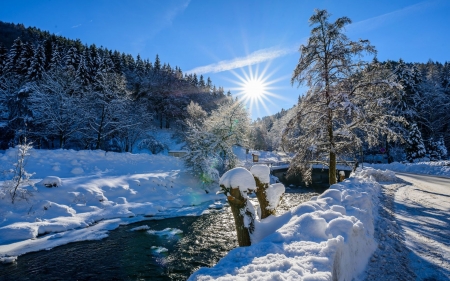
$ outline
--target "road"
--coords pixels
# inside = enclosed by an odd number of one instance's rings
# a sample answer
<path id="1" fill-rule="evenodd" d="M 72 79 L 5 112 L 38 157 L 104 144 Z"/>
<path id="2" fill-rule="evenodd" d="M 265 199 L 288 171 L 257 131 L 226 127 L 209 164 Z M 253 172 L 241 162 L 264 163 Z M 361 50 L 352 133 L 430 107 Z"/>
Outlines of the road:
<path id="1" fill-rule="evenodd" d="M 396 173 L 399 178 L 403 179 L 406 183 L 395 192 L 395 216 L 402 229 L 406 241 L 406 245 L 411 251 L 409 258 L 411 268 L 417 276 L 417 280 L 424 280 L 428 281 L 437 280 L 450 280 L 450 178 L 446 178 L 422 175 L 401 173 Z"/>

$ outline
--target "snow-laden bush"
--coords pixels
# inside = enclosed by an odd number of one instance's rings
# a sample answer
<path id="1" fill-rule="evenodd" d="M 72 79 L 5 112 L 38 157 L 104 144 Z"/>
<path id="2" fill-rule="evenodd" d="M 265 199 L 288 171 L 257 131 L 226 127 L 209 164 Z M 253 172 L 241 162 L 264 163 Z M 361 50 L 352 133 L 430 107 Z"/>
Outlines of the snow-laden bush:
<path id="1" fill-rule="evenodd" d="M 34 174 L 29 173 L 25 170 L 26 162 L 27 157 L 30 155 L 29 152 L 32 148 L 31 142 L 27 142 L 25 137 L 24 143 L 17 145 L 17 161 L 14 165 L 14 168 L 10 171 L 12 174 L 12 180 L 7 180 L 2 183 L 0 196 L 3 198 L 5 195 L 9 195 L 12 203 L 14 204 L 16 200 L 27 200 L 32 195 L 31 191 L 26 186 L 33 186 L 33 184 L 30 180 L 30 177 Z"/>

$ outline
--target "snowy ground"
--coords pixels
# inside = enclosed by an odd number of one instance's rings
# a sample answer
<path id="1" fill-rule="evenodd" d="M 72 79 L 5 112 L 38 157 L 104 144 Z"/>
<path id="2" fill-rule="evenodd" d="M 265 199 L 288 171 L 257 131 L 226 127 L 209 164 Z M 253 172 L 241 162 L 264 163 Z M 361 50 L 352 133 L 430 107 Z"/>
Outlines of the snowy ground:
<path id="1" fill-rule="evenodd" d="M 182 161 L 177 158 L 161 155 L 117 153 L 97 151 L 48 150 L 32 150 L 25 170 L 36 173 L 32 178 L 37 189 L 27 201 L 21 200 L 12 205 L 8 196 L 4 194 L 0 200 L 0 259 L 5 262 L 12 261 L 20 254 L 49 248 L 75 241 L 101 239 L 107 236 L 108 230 L 114 229 L 121 225 L 155 217 L 169 217 L 185 215 L 199 215 L 203 212 L 220 197 L 213 192 L 206 193 L 202 184 L 185 171 Z M 0 156 L 0 171 L 8 170 L 16 160 L 16 149 L 10 149 Z M 43 184 L 61 181 L 60 186 L 48 188 Z"/>
<path id="2" fill-rule="evenodd" d="M 261 232 L 252 246 L 234 249 L 213 268 L 202 268 L 191 276 L 191 280 L 388 280 L 449 280 L 449 263 L 448 216 L 450 195 L 446 183 L 434 187 L 410 178 L 401 177 L 412 184 L 402 182 L 391 172 L 369 168 L 358 172 L 353 177 L 333 186 L 323 194 L 279 216 L 273 216 L 257 223 L 255 228 Z M 50 248 L 75 241 L 102 239 L 108 235 L 108 231 L 122 225 L 142 220 L 176 216 L 199 215 L 211 208 L 221 208 L 225 198 L 212 192 L 206 193 L 204 186 L 186 172 L 181 159 L 162 155 L 105 153 L 104 151 L 33 150 L 26 167 L 27 171 L 36 173 L 32 178 L 37 189 L 28 201 L 21 200 L 12 206 L 6 195 L 0 201 L 0 262 L 13 262 L 19 254 Z M 418 163 L 422 166 L 398 164 L 386 167 L 395 170 L 420 171 L 427 174 L 450 175 L 446 161 L 440 164 Z M 0 171 L 9 170 L 16 159 L 16 149 L 8 149 L 0 158 Z M 262 152 L 259 158 L 274 161 L 282 159 L 279 154 Z M 242 149 L 237 151 L 239 158 L 244 161 L 247 156 Z M 51 183 L 56 183 L 58 187 L 45 187 Z M 372 165 L 377 168 L 387 168 L 380 165 Z"/>
<path id="3" fill-rule="evenodd" d="M 206 194 L 203 184 L 187 172 L 181 159 L 163 155 L 119 153 L 100 151 L 48 150 L 32 149 L 25 168 L 29 173 L 35 173 L 31 178 L 37 188 L 27 187 L 34 194 L 27 201 L 21 200 L 12 205 L 9 196 L 0 192 L 0 262 L 14 262 L 18 256 L 29 252 L 42 250 L 77 241 L 102 239 L 108 236 L 108 231 L 116 228 L 120 225 L 148 219 L 192 215 L 200 215 L 210 208 L 220 208 L 225 200 L 224 196 L 215 194 L 216 190 L 212 189 Z M 0 157 L 0 184 L 12 177 L 7 172 L 17 160 L 17 149 L 7 149 Z M 161 136 L 172 149 L 180 149 L 180 145 L 168 139 L 169 132 L 165 132 Z M 261 158 L 273 161 L 280 161 L 279 155 L 264 151 Z M 242 161 L 250 160 L 251 156 L 246 155 L 244 149 L 235 148 L 236 152 Z M 57 187 L 46 187 L 55 184 Z"/>
<path id="4" fill-rule="evenodd" d="M 315 200 L 310 201 L 267 223 L 272 228 L 275 221 L 282 221 L 274 233 L 264 238 L 259 242 L 247 248 L 239 248 L 232 251 L 213 268 L 202 268 L 191 276 L 190 280 L 429 280 L 450 280 L 449 261 L 449 197 L 450 182 L 439 179 L 423 179 L 419 182 L 403 175 L 398 178 L 391 172 L 369 169 L 358 172 L 354 177 L 334 186 Z M 397 170 L 406 166 L 411 170 L 419 170 L 423 173 L 443 175 L 448 169 L 441 164 L 431 163 L 419 163 L 417 167 L 410 165 L 395 165 Z M 357 228 L 364 228 L 363 232 L 358 232 Z M 313 204 L 321 202 L 320 208 Z M 342 213 L 336 218 L 336 211 Z M 348 200 L 355 197 L 359 200 Z"/>
<path id="5" fill-rule="evenodd" d="M 437 178 L 419 175 L 397 174 L 397 176 L 409 183 L 398 189 L 395 196 L 396 217 L 404 232 L 407 246 L 411 251 L 410 256 L 411 265 L 419 280 L 450 280 L 450 220 L 449 216 L 450 210 L 450 179 Z"/>
<path id="6" fill-rule="evenodd" d="M 375 237 L 379 244 L 377 249 L 372 257 L 366 270 L 366 280 L 386 280 L 387 276 L 391 280 L 450 280 L 450 237 L 449 233 L 450 221 L 448 215 L 450 211 L 450 178 L 398 173 L 397 176 L 405 181 L 400 183 L 384 183 L 381 200 L 383 203 L 380 207 L 380 219 L 376 222 Z M 421 174 L 434 174 L 441 175 L 445 174 L 447 168 L 439 163 L 423 163 L 406 165 L 395 163 L 392 168 L 396 170 L 420 171 Z M 377 167 L 382 165 L 373 165 Z"/>

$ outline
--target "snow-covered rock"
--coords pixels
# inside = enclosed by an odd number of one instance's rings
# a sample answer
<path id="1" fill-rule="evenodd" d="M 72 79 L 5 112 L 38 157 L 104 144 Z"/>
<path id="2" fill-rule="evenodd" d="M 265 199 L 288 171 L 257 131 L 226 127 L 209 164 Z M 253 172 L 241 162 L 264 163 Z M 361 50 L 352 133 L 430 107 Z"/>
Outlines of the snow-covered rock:
<path id="1" fill-rule="evenodd" d="M 55 176 L 47 176 L 41 181 L 36 184 L 41 185 L 42 185 L 46 187 L 58 187 L 62 186 L 62 181 L 59 177 Z"/>

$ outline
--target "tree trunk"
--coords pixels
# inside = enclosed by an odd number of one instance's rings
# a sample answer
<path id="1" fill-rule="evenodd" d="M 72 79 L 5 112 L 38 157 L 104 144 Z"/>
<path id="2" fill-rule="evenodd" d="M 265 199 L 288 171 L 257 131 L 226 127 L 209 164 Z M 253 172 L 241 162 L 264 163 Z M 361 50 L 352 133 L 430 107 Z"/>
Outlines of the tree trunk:
<path id="1" fill-rule="evenodd" d="M 329 158 L 330 156 L 329 163 L 329 184 L 331 185 L 336 183 L 336 155 L 334 152 L 330 151 Z"/>
<path id="2" fill-rule="evenodd" d="M 239 188 L 229 190 L 231 195 L 227 197 L 229 203 L 234 217 L 239 247 L 247 246 L 251 246 L 250 234 L 249 229 L 245 227 L 244 222 L 244 216 L 241 214 L 245 214 L 245 208 L 247 199 L 243 197 L 240 192 Z"/>
<path id="3" fill-rule="evenodd" d="M 103 129 L 103 124 L 105 116 L 105 107 L 103 106 L 99 129 L 98 129 L 96 145 L 96 149 L 100 149 L 101 135 L 102 137 Z"/>
<path id="4" fill-rule="evenodd" d="M 64 138 L 63 133 L 60 133 L 59 136 L 60 147 L 61 149 L 64 148 Z"/>
<path id="5" fill-rule="evenodd" d="M 260 178 L 254 177 L 256 184 L 257 188 L 256 192 L 255 192 L 260 205 L 261 215 L 261 219 L 267 218 L 267 217 L 271 215 L 275 215 L 275 210 L 270 210 L 266 208 L 270 205 L 267 199 L 266 191 L 270 184 L 266 183 L 261 183 L 259 179 Z"/>

